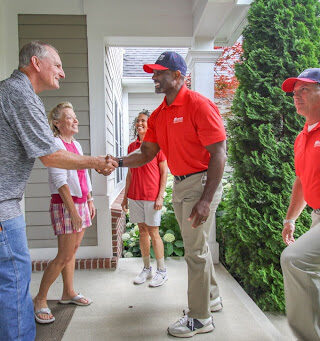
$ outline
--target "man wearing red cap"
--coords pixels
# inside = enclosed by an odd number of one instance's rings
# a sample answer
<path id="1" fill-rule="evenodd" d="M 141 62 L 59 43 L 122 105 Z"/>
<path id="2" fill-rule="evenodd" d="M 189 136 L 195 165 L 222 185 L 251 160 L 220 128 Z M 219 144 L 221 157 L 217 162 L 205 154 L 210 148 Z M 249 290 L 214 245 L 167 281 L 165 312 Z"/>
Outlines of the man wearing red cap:
<path id="1" fill-rule="evenodd" d="M 281 265 L 283 270 L 287 315 L 290 326 L 299 340 L 320 340 L 320 157 L 320 67 L 304 70 L 297 78 L 290 78 L 284 81 L 282 88 L 286 92 L 293 92 L 294 102 L 298 114 L 306 117 L 306 123 L 303 130 L 296 139 L 294 146 L 296 178 L 292 190 L 290 203 L 286 217 L 283 222 L 284 226 L 282 233 L 284 242 L 288 245 L 281 255 Z M 293 236 L 295 228 L 295 221 L 307 204 L 313 209 L 311 229 L 295 241 Z"/>
<path id="2" fill-rule="evenodd" d="M 183 317 L 168 327 L 169 334 L 179 337 L 190 337 L 198 333 L 211 332 L 214 328 L 211 312 L 222 310 L 222 305 L 217 284 L 215 279 L 211 253 L 207 245 L 214 214 L 221 197 L 222 189 L 221 183 L 226 157 L 226 136 L 222 119 L 215 104 L 200 94 L 187 89 L 184 83 L 187 67 L 183 58 L 178 53 L 168 51 L 161 54 L 155 64 L 144 65 L 144 70 L 153 74 L 156 93 L 162 93 L 166 95 L 162 103 L 152 114 L 148 121 L 148 129 L 140 149 L 122 158 L 114 158 L 119 161 L 119 166 L 138 167 L 152 160 L 161 147 L 167 158 L 169 167 L 175 178 L 173 192 L 173 203 L 176 217 L 180 226 L 185 248 L 185 257 L 188 267 L 188 308 Z"/>

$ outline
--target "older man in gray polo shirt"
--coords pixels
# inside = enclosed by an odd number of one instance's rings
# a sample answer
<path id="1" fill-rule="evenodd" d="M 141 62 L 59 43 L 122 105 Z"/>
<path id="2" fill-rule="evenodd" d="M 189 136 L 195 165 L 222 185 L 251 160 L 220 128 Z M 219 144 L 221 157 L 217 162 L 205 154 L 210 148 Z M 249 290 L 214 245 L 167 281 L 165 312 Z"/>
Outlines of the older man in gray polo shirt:
<path id="1" fill-rule="evenodd" d="M 36 41 L 24 46 L 19 55 L 19 70 L 15 70 L 10 77 L 0 83 L 0 229 L 0 340 L 14 340 L 29 341 L 35 339 L 35 328 L 32 299 L 29 293 L 29 286 L 31 275 L 31 265 L 25 230 L 25 224 L 19 203 L 22 197 L 35 160 L 39 157 L 44 166 L 69 169 L 82 169 L 86 168 L 107 169 L 111 172 L 118 163 L 108 158 L 102 157 L 81 156 L 60 149 L 55 144 L 53 136 L 48 124 L 44 106 L 37 94 L 45 90 L 59 89 L 59 80 L 65 77 L 60 58 L 56 49 L 50 45 Z"/>

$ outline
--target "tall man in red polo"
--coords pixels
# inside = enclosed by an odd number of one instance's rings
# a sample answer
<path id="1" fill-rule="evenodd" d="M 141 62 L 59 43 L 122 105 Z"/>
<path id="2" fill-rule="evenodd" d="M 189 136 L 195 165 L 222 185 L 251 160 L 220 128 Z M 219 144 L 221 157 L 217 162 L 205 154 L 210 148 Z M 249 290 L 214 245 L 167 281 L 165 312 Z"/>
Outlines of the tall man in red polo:
<path id="1" fill-rule="evenodd" d="M 199 333 L 211 332 L 214 328 L 211 316 L 211 311 L 221 310 L 222 306 L 216 281 L 214 277 L 214 270 L 208 240 L 213 217 L 221 196 L 221 183 L 226 157 L 226 135 L 222 120 L 218 110 L 214 103 L 198 93 L 188 90 L 184 83 L 187 67 L 183 58 L 175 52 L 163 52 L 154 65 L 144 65 L 144 70 L 153 74 L 156 93 L 162 93 L 166 95 L 162 103 L 152 114 L 148 121 L 148 130 L 140 149 L 119 160 L 119 166 L 138 167 L 152 160 L 161 147 L 167 158 L 169 168 L 174 176 L 173 203 L 176 216 L 180 226 L 185 248 L 185 257 L 188 267 L 188 309 L 185 315 L 176 322 L 169 326 L 168 331 L 171 335 L 182 337 L 189 337 Z"/>
<path id="2" fill-rule="evenodd" d="M 285 92 L 293 92 L 294 102 L 298 114 L 306 117 L 306 123 L 302 131 L 296 139 L 294 146 L 296 179 L 293 186 L 290 204 L 287 213 L 282 233 L 283 239 L 288 246 L 281 255 L 281 262 L 284 278 L 287 316 L 290 325 L 299 340 L 306 340 L 311 341 L 320 340 L 320 68 L 306 69 L 296 78 L 289 78 L 283 83 L 282 88 Z M 293 236 L 295 228 L 295 221 L 307 204 L 313 209 L 311 229 L 295 241 Z"/>

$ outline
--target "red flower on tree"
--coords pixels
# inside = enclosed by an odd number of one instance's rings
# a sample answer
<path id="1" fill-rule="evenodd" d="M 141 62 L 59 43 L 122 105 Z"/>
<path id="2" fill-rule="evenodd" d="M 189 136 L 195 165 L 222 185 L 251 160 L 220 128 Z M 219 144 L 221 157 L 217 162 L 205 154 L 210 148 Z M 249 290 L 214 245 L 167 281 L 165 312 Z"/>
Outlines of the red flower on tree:
<path id="1" fill-rule="evenodd" d="M 235 75 L 235 64 L 239 62 L 243 51 L 241 42 L 237 42 L 231 47 L 226 47 L 222 48 L 220 47 L 215 47 L 215 49 L 223 49 L 222 53 L 216 63 L 214 80 L 215 84 L 215 98 L 232 99 L 233 96 L 238 86 L 238 81 Z"/>

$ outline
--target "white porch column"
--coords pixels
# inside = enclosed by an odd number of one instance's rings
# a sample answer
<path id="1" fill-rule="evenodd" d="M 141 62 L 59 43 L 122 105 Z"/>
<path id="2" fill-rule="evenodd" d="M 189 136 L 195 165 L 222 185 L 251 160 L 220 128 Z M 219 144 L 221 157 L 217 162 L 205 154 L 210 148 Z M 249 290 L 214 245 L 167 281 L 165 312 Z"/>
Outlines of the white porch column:
<path id="1" fill-rule="evenodd" d="M 213 44 L 211 50 L 202 50 L 190 49 L 186 57 L 188 68 L 191 72 L 191 89 L 200 93 L 208 98 L 213 101 L 214 99 L 214 71 L 215 63 L 221 54 L 221 50 L 213 50 Z"/>
<path id="2" fill-rule="evenodd" d="M 191 71 L 191 86 L 192 90 L 197 91 L 211 100 L 214 101 L 214 71 L 215 63 L 221 54 L 221 50 L 213 50 L 213 41 L 207 42 L 201 42 L 197 41 L 197 49 L 190 49 L 186 57 L 186 62 L 188 66 L 189 71 Z M 213 260 L 215 264 L 219 263 L 219 245 L 216 240 L 216 222 L 214 217 L 209 240 L 209 245 Z"/>

